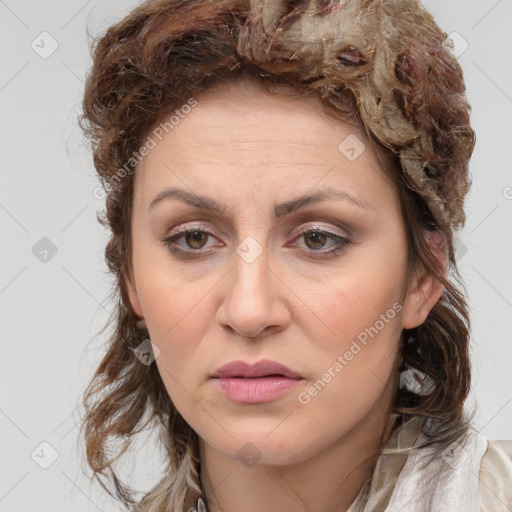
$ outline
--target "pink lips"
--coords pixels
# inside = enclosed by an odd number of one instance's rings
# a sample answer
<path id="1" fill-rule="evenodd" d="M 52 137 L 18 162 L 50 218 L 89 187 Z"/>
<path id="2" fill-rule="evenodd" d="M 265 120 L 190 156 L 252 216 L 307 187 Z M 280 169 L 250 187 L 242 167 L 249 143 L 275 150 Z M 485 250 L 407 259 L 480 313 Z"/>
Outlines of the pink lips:
<path id="1" fill-rule="evenodd" d="M 212 376 L 217 381 L 220 391 L 233 400 L 243 403 L 259 403 L 271 401 L 285 393 L 303 379 L 298 373 L 274 361 L 268 360 L 262 360 L 252 365 L 241 360 L 235 360 L 219 368 Z"/>

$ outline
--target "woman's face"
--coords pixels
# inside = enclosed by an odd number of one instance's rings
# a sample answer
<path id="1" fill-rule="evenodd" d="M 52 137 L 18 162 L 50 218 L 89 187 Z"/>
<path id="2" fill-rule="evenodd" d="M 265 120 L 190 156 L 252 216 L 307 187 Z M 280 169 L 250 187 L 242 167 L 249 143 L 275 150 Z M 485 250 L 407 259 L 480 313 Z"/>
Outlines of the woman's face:
<path id="1" fill-rule="evenodd" d="M 176 125 L 151 136 L 157 143 L 144 158 L 136 172 L 132 224 L 134 276 L 129 285 L 131 305 L 146 321 L 152 342 L 160 349 L 156 363 L 171 400 L 184 418 L 208 445 L 228 458 L 242 460 L 248 453 L 264 463 L 285 464 L 303 461 L 332 445 L 387 409 L 397 380 L 393 370 L 402 328 L 414 322 L 413 306 L 400 300 L 406 284 L 407 252 L 406 234 L 397 193 L 384 174 L 365 135 L 347 123 L 329 120 L 304 100 L 275 97 L 250 84 L 226 86 L 223 92 L 198 97 L 196 107 L 183 109 Z M 275 361 L 294 371 L 301 378 L 212 378 L 221 366 L 238 359 L 250 364 L 264 359 Z"/>

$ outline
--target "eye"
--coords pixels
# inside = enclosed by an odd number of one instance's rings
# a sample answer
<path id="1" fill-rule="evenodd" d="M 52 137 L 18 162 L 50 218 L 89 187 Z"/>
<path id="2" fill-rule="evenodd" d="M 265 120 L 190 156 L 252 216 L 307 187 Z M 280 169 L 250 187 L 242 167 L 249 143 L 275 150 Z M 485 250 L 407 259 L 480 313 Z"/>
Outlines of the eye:
<path id="1" fill-rule="evenodd" d="M 345 237 L 317 227 L 311 227 L 299 230 L 299 236 L 295 237 L 288 247 L 298 247 L 297 240 L 303 239 L 305 243 L 305 247 L 302 251 L 313 257 L 321 257 L 334 256 L 351 244 L 351 240 Z M 211 252 L 206 249 L 207 245 L 208 239 L 215 236 L 209 231 L 200 226 L 187 226 L 189 227 L 179 229 L 176 233 L 171 236 L 166 238 L 164 242 L 170 252 L 178 257 L 189 258 L 201 257 L 204 253 Z M 331 241 L 331 248 L 327 250 L 322 250 L 329 241 Z M 183 240 L 184 245 L 177 244 L 179 240 Z M 219 246 L 226 246 L 221 241 Z"/>
<path id="2" fill-rule="evenodd" d="M 333 255 L 337 254 L 348 246 L 352 242 L 347 238 L 325 230 L 314 227 L 315 228 L 308 228 L 300 230 L 300 236 L 295 239 L 296 240 L 302 238 L 305 242 L 307 248 L 312 250 L 307 252 L 316 252 L 322 256 Z M 321 250 L 330 239 L 333 244 L 332 248 L 327 250 Z M 292 244 L 293 248 L 298 244 Z"/>
<path id="3" fill-rule="evenodd" d="M 174 254 L 181 255 L 190 254 L 194 252 L 206 252 L 201 250 L 205 247 L 208 240 L 213 234 L 199 226 L 195 227 L 189 227 L 180 229 L 177 234 L 175 234 L 165 239 L 164 242 L 170 251 Z M 176 242 L 182 238 L 187 246 L 184 248 L 179 246 Z M 191 251 L 186 249 L 193 249 Z"/>

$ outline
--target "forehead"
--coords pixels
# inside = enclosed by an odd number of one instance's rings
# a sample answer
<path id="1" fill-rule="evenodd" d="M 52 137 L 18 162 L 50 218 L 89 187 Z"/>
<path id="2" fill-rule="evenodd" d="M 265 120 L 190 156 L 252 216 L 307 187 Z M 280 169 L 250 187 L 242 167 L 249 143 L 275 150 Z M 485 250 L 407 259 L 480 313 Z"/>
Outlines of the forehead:
<path id="1" fill-rule="evenodd" d="M 203 93 L 196 98 L 197 104 L 157 141 L 155 147 L 144 157 L 136 173 L 136 194 L 147 204 L 163 187 L 176 183 L 182 185 L 193 184 L 204 192 L 219 184 L 236 190 L 244 187 L 265 188 L 269 190 L 308 189 L 320 180 L 325 184 L 336 184 L 359 189 L 364 193 L 364 189 L 381 188 L 387 178 L 381 167 L 381 155 L 377 155 L 360 127 L 325 115 L 320 98 L 299 98 L 288 95 L 269 94 L 259 84 L 230 82 Z"/>

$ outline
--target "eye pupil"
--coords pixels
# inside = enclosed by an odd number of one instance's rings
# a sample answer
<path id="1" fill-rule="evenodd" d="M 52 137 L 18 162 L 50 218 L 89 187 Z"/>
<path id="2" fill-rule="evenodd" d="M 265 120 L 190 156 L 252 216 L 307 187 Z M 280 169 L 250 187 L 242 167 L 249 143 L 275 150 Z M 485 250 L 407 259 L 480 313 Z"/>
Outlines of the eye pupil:
<path id="1" fill-rule="evenodd" d="M 190 231 L 186 233 L 187 244 L 191 247 L 196 248 L 200 248 L 205 244 L 200 244 L 199 246 L 193 245 L 197 242 L 201 242 L 201 239 L 205 240 L 206 239 L 207 235 L 204 231 L 194 230 L 195 231 Z M 192 241 L 192 243 L 189 242 Z"/>
<path id="2" fill-rule="evenodd" d="M 312 239 L 314 244 L 313 248 L 321 248 L 325 243 L 326 235 L 323 233 L 319 232 L 315 231 L 317 232 L 313 232 L 306 234 L 306 240 L 308 239 Z M 319 245 L 315 245 L 315 243 L 317 243 L 320 242 Z"/>

